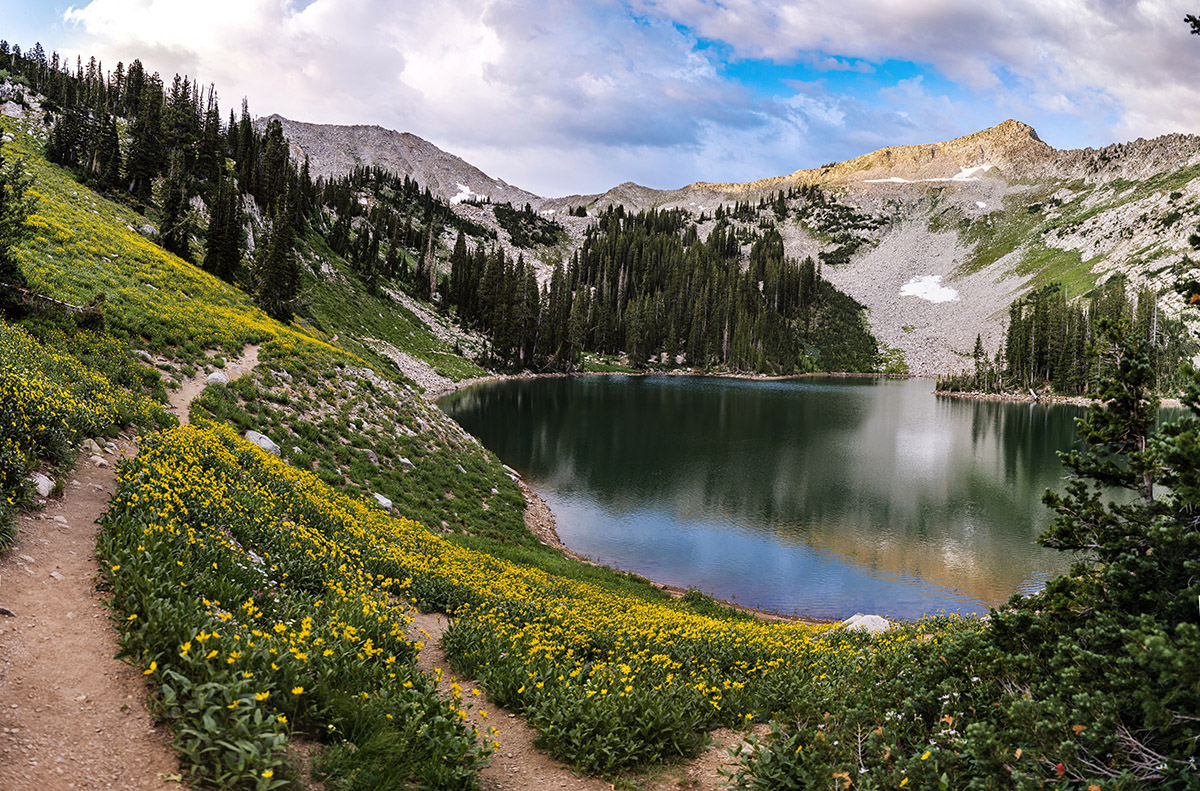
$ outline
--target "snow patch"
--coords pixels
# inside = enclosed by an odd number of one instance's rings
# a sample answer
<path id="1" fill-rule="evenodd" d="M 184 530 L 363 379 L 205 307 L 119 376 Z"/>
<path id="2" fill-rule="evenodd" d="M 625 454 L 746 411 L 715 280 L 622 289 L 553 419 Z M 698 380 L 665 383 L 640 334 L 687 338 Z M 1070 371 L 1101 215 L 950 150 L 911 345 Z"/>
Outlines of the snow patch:
<path id="1" fill-rule="evenodd" d="M 451 197 L 449 202 L 452 204 L 457 204 L 472 199 L 475 195 L 468 186 L 458 182 L 457 186 L 459 191 L 455 196 Z"/>
<path id="2" fill-rule="evenodd" d="M 929 178 L 916 180 L 920 182 L 955 182 L 980 181 L 978 173 L 985 173 L 996 166 L 988 163 L 970 168 L 961 168 L 959 173 L 947 178 Z M 907 179 L 894 176 L 886 179 L 867 179 L 864 183 L 914 183 Z"/>
<path id="3" fill-rule="evenodd" d="M 955 289 L 941 285 L 942 276 L 938 275 L 916 276 L 902 286 L 899 292 L 901 296 L 915 296 L 934 303 L 940 303 L 958 300 L 958 293 Z"/>

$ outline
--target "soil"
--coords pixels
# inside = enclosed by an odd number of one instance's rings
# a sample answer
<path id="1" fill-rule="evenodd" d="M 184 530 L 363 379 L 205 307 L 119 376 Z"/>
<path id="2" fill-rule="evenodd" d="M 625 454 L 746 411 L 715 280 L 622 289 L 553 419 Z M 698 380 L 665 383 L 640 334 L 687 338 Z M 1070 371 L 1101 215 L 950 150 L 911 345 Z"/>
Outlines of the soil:
<path id="1" fill-rule="evenodd" d="M 93 585 L 99 569 L 94 554 L 97 523 L 116 487 L 116 461 L 138 452 L 132 439 L 124 436 L 105 444 L 102 454 L 81 453 L 61 495 L 46 500 L 39 511 L 24 513 L 18 520 L 18 535 L 10 551 L 0 561 L 0 603 L 15 615 L 0 618 L 0 789 L 7 791 L 53 791 L 57 789 L 126 789 L 137 791 L 180 789 L 181 776 L 168 729 L 156 723 L 147 707 L 147 689 L 141 672 L 114 657 L 120 649 L 102 596 Z M 206 385 L 203 371 L 171 395 L 171 410 L 186 424 L 188 404 Z M 230 361 L 224 368 L 231 379 L 253 368 L 259 348 L 250 346 L 240 360 Z"/>
<path id="2" fill-rule="evenodd" d="M 491 738 L 499 744 L 489 765 L 480 772 L 481 784 L 486 791 L 545 791 L 551 789 L 575 789 L 579 791 L 612 791 L 614 783 L 578 773 L 533 745 L 537 734 L 523 718 L 487 701 L 485 692 L 468 679 L 457 678 L 452 672 L 445 653 L 440 646 L 440 638 L 449 626 L 447 616 L 436 613 L 416 613 L 409 629 L 409 637 L 425 643 L 418 656 L 418 667 L 424 672 L 438 678 L 438 685 L 443 694 L 450 696 L 452 683 L 459 685 L 464 702 L 471 703 L 467 721 L 485 735 L 490 727 L 497 729 Z M 699 757 L 689 761 L 657 768 L 646 774 L 622 777 L 629 787 L 647 791 L 714 791 L 725 788 L 729 782 L 720 772 L 736 770 L 736 760 L 729 753 L 730 748 L 744 741 L 746 734 L 723 729 L 712 733 L 712 743 Z M 766 732 L 765 726 L 759 726 L 751 731 L 760 735 Z"/>

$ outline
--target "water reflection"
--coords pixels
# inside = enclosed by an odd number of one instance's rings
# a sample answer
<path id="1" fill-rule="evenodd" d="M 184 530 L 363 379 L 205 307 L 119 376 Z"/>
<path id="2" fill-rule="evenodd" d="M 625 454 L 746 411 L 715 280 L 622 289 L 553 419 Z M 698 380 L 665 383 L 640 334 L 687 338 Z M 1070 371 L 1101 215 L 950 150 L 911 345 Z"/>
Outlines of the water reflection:
<path id="1" fill-rule="evenodd" d="M 442 407 L 509 464 L 522 472 L 555 512 L 565 543 L 598 560 L 675 584 L 691 585 L 744 603 L 831 617 L 869 610 L 908 618 L 938 610 L 981 611 L 1019 590 L 1035 589 L 1066 567 L 1067 559 L 1034 543 L 1051 518 L 1039 500 L 1045 487 L 1061 488 L 1063 472 L 1054 452 L 1071 447 L 1078 408 L 944 399 L 930 395 L 930 382 L 846 379 L 757 382 L 689 377 L 613 377 L 507 381 L 477 387 L 443 400 Z"/>

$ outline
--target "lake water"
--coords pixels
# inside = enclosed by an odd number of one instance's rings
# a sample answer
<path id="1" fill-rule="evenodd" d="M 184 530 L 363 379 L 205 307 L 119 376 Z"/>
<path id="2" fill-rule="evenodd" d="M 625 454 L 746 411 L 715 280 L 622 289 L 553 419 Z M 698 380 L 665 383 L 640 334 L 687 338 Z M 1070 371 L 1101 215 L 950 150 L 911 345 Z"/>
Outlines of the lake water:
<path id="1" fill-rule="evenodd" d="M 843 618 L 860 611 L 908 619 L 939 611 L 984 612 L 1017 591 L 1032 592 L 1067 568 L 1070 558 L 1035 543 L 1052 518 L 1040 499 L 1047 486 L 1062 490 L 1065 473 L 1055 454 L 1075 442 L 1074 418 L 1086 412 L 1081 408 L 934 397 L 930 380 L 818 378 L 773 382 L 675 376 L 608 376 L 517 380 L 480 385 L 442 399 L 438 404 L 522 476 L 553 510 L 563 542 L 598 562 L 746 605 L 827 618 Z"/>

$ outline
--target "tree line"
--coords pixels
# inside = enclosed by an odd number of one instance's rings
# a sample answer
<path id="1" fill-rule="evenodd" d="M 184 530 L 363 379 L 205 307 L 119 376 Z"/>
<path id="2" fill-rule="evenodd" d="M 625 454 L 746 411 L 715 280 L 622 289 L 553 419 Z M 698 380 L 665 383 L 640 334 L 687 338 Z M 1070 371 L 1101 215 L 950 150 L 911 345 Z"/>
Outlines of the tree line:
<path id="1" fill-rule="evenodd" d="M 547 284 L 539 289 L 534 267 L 521 256 L 514 261 L 500 249 L 469 248 L 461 234 L 456 242 L 443 298 L 465 324 L 487 334 L 497 363 L 508 367 L 566 371 L 578 366 L 581 353 L 625 354 L 633 367 L 644 367 L 653 360 L 696 367 L 787 374 L 817 370 L 870 371 L 878 364 L 878 345 L 868 330 L 862 306 L 821 278 L 818 264 L 785 257 L 782 237 L 773 227 L 754 235 L 746 264 L 735 228 L 723 217 L 702 241 L 695 223 L 684 210 L 650 210 L 633 214 L 618 206 L 604 210 L 568 263 L 556 265 Z"/>
<path id="2" fill-rule="evenodd" d="M 1181 365 L 1197 352 L 1196 342 L 1180 319 L 1162 312 L 1155 292 L 1147 287 L 1132 289 L 1125 276 L 1113 276 L 1078 300 L 1069 300 L 1065 288 L 1054 282 L 1010 303 L 1003 345 L 990 359 L 977 335 L 971 370 L 938 378 L 939 390 L 987 392 L 1050 390 L 1057 394 L 1086 396 L 1096 394 L 1104 361 L 1090 353 L 1101 323 L 1124 322 L 1146 350 L 1151 367 L 1153 385 L 1165 393 L 1182 387 Z"/>

